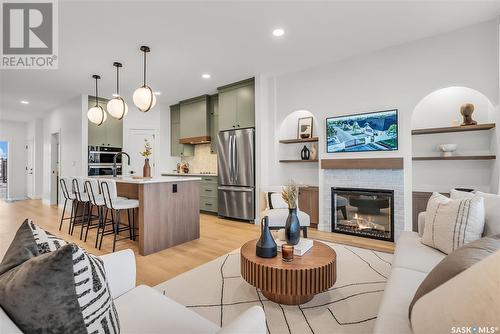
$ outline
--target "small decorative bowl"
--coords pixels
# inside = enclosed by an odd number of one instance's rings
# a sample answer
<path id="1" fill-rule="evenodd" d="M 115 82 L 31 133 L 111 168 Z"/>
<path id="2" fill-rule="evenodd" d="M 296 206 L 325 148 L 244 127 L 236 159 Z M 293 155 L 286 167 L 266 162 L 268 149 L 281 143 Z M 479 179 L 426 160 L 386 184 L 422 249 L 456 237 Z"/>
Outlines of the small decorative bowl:
<path id="1" fill-rule="evenodd" d="M 440 144 L 439 146 L 438 144 L 438 148 L 442 153 L 443 151 L 443 156 L 450 156 L 455 152 L 457 148 L 457 144 Z"/>

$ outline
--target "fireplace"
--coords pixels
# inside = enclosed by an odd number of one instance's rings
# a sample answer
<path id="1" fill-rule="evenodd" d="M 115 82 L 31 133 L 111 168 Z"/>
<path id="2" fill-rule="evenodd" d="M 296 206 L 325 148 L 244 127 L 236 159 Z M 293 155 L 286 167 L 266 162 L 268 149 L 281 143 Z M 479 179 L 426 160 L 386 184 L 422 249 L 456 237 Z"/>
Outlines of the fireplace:
<path id="1" fill-rule="evenodd" d="M 331 230 L 334 232 L 364 237 L 389 241 L 394 241 L 394 190 L 371 189 L 345 188 L 331 187 L 332 210 L 331 219 Z"/>

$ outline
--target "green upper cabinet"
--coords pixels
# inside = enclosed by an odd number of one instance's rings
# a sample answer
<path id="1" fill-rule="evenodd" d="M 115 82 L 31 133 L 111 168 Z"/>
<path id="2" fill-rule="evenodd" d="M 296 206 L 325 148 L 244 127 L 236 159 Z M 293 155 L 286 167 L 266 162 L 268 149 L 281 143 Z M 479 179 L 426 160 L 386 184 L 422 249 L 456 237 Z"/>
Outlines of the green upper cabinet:
<path id="1" fill-rule="evenodd" d="M 255 127 L 255 98 L 254 79 L 252 78 L 242 81 L 221 87 L 218 88 L 218 123 L 220 131 L 239 128 Z"/>
<path id="2" fill-rule="evenodd" d="M 194 155 L 194 149 L 193 145 L 183 144 L 179 143 L 180 137 L 180 104 L 170 106 L 171 120 L 171 125 L 170 123 L 171 131 L 171 156 L 190 156 Z"/>
<path id="3" fill-rule="evenodd" d="M 219 129 L 218 118 L 219 118 L 218 109 L 218 95 L 212 95 L 210 98 L 210 110 L 209 108 L 210 116 L 210 126 L 211 148 L 211 153 L 215 154 L 216 152 L 217 154 L 217 137 Z"/>
<path id="4" fill-rule="evenodd" d="M 180 140 L 186 142 L 198 142 L 209 141 L 210 132 L 209 105 L 209 95 L 204 95 L 202 96 L 186 100 L 180 102 Z"/>
<path id="5" fill-rule="evenodd" d="M 88 124 L 88 146 L 101 146 L 122 148 L 123 142 L 123 125 L 122 120 L 118 120 L 112 117 L 108 114 L 105 122 L 99 126 L 89 121 Z M 88 100 L 88 108 L 95 106 L 95 97 L 89 95 Z M 108 100 L 104 99 L 99 99 L 98 103 L 107 113 L 106 107 Z"/>

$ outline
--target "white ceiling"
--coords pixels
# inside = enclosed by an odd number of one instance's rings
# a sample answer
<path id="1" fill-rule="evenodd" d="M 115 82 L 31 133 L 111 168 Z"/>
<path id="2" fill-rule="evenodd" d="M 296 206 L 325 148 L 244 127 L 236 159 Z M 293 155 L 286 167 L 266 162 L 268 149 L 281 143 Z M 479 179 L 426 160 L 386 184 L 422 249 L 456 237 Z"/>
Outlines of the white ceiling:
<path id="1" fill-rule="evenodd" d="M 140 45 L 149 45 L 152 51 L 149 56 L 149 82 L 153 89 L 162 92 L 159 101 L 166 104 L 201 94 L 215 92 L 215 87 L 262 73 L 282 73 L 333 61 L 449 31 L 491 19 L 500 14 L 500 1 L 406 1 L 284 2 L 240 2 L 186 1 L 182 2 L 160 1 L 67 1 L 59 0 L 59 70 L 1 70 L 1 94 L 0 119 L 26 120 L 42 116 L 53 108 L 82 93 L 93 93 L 91 74 L 102 74 L 101 91 L 108 98 L 115 90 L 113 61 L 123 61 L 122 80 L 122 94 L 131 106 L 131 92 L 142 83 L 142 56 L 138 49 Z M 286 35 L 278 39 L 272 36 L 271 31 L 278 26 L 285 29 Z M 213 77 L 207 81 L 200 77 L 205 71 Z M 30 105 L 21 105 L 19 100 L 30 100 Z"/>

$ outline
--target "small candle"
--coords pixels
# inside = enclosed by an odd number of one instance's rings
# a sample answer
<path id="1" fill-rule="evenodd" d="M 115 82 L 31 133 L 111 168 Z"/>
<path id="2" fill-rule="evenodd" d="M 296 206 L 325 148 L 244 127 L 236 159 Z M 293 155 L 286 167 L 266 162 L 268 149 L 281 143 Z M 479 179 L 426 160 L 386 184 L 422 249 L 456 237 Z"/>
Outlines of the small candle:
<path id="1" fill-rule="evenodd" d="M 293 260 L 294 252 L 294 245 L 284 244 L 282 246 L 282 255 L 283 261 L 287 262 L 291 262 Z"/>

